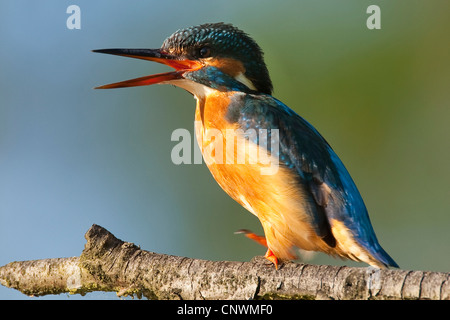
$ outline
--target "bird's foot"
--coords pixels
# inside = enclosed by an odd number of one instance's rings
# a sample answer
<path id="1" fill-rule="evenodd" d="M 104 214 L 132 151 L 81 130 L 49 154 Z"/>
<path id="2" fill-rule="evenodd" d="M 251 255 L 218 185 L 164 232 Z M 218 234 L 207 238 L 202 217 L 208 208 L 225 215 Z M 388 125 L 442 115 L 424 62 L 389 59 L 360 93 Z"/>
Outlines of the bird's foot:
<path id="1" fill-rule="evenodd" d="M 265 237 L 263 236 L 256 235 L 256 234 L 246 229 L 242 229 L 237 231 L 236 230 L 235 234 L 244 234 L 247 238 L 251 239 L 260 244 L 266 247 L 267 247 L 267 242 Z"/>
<path id="2" fill-rule="evenodd" d="M 260 244 L 268 248 L 267 252 L 266 253 L 264 257 L 272 263 L 273 263 L 276 269 L 278 269 L 278 263 L 279 263 L 278 259 L 271 250 L 268 246 L 267 243 L 266 238 L 263 236 L 256 235 L 256 234 L 250 231 L 245 229 L 241 229 L 234 233 L 237 234 L 244 234 L 247 238 L 251 239 Z"/>
<path id="3" fill-rule="evenodd" d="M 278 259 L 273 253 L 270 249 L 268 249 L 265 255 L 265 258 L 274 264 L 275 267 L 278 271 Z"/>

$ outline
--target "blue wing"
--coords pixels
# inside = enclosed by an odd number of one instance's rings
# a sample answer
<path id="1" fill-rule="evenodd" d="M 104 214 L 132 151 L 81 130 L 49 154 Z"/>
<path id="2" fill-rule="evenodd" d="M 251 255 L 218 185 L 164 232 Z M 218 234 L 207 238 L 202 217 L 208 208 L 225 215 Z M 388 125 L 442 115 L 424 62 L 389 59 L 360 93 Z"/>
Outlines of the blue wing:
<path id="1" fill-rule="evenodd" d="M 377 260 L 387 266 L 399 267 L 394 261 L 382 248 L 379 244 L 372 226 L 363 200 L 350 175 L 341 161 L 326 141 L 314 127 L 288 107 L 276 99 L 268 95 L 237 94 L 233 98 L 227 113 L 228 121 L 238 123 L 242 129 L 279 129 L 279 162 L 296 173 L 298 186 L 309 192 L 310 202 L 316 204 L 311 206 L 310 216 L 316 232 L 329 246 L 333 247 L 336 241 L 330 229 L 330 223 L 333 219 L 341 222 L 352 232 L 353 238 Z"/>

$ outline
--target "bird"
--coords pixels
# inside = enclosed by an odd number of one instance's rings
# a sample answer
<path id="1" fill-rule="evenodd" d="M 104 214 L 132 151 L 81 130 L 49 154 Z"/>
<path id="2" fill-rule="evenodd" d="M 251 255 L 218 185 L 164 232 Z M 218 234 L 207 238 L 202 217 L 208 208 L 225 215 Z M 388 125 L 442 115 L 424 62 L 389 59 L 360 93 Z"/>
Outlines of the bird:
<path id="1" fill-rule="evenodd" d="M 397 264 L 379 244 L 362 197 L 349 173 L 340 159 L 322 135 L 305 119 L 272 95 L 273 87 L 262 49 L 248 34 L 229 23 L 219 22 L 202 24 L 178 30 L 165 39 L 160 49 L 100 49 L 93 52 L 147 60 L 170 66 L 174 71 L 156 74 L 96 87 L 96 89 L 106 89 L 163 84 L 170 84 L 190 92 L 196 100 L 195 119 L 195 131 L 198 143 L 206 164 L 215 180 L 226 193 L 259 219 L 264 233 L 264 237 L 245 229 L 238 231 L 268 248 L 264 257 L 278 270 L 280 263 L 298 259 L 298 249 L 322 252 L 334 257 L 362 262 L 377 268 L 399 268 Z"/>

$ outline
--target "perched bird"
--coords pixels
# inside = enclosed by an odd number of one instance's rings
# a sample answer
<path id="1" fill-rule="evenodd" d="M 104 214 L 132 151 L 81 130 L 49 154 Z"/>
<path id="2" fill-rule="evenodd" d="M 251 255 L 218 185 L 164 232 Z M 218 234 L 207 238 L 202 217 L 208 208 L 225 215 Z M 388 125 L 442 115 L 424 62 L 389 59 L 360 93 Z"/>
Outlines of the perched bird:
<path id="1" fill-rule="evenodd" d="M 266 257 L 278 268 L 279 262 L 296 259 L 295 247 L 310 251 L 320 251 L 333 256 L 359 261 L 381 268 L 398 266 L 379 244 L 373 229 L 363 200 L 350 175 L 339 158 L 327 142 L 313 126 L 280 101 L 271 96 L 272 84 L 260 47 L 245 33 L 232 25 L 223 23 L 210 23 L 178 30 L 164 41 L 160 49 L 102 49 L 95 52 L 124 56 L 158 62 L 172 67 L 176 71 L 152 75 L 98 87 L 103 89 L 150 85 L 159 83 L 176 85 L 192 93 L 197 100 L 195 122 L 197 139 L 210 172 L 224 191 L 259 219 L 263 227 L 265 238 L 243 229 L 246 235 L 267 247 Z M 265 159 L 258 157 L 262 154 L 268 155 Z"/>

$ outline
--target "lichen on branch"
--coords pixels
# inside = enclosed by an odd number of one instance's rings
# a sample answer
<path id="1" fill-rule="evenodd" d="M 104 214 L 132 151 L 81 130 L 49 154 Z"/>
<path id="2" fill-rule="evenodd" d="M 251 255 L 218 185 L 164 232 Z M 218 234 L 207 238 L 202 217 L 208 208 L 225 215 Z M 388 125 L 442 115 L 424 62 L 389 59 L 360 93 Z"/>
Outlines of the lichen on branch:
<path id="1" fill-rule="evenodd" d="M 80 257 L 47 259 L 30 261 L 12 262 L 0 268 L 0 284 L 18 290 L 27 295 L 34 296 L 65 293 L 80 294 L 95 291 L 114 291 L 120 296 L 129 295 L 151 299 L 214 299 L 218 300 L 229 299 L 419 299 L 450 300 L 450 273 L 414 271 L 391 269 L 362 268 L 286 263 L 278 270 L 257 258 L 249 262 L 219 261 L 210 261 L 155 253 L 141 249 L 132 243 L 119 240 L 107 230 L 94 224 L 85 235 L 87 241 Z"/>

